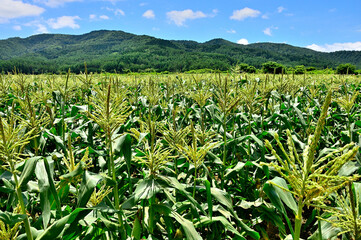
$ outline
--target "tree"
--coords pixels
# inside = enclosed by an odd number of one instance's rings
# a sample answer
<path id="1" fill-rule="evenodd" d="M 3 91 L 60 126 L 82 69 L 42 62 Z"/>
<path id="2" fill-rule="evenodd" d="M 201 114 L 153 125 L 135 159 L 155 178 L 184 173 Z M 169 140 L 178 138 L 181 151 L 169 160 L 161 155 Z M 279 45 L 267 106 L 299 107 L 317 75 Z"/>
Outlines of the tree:
<path id="1" fill-rule="evenodd" d="M 256 73 L 256 69 L 257 70 L 254 66 L 248 66 L 247 71 L 249 73 Z"/>
<path id="2" fill-rule="evenodd" d="M 254 73 L 256 72 L 256 68 L 253 66 L 251 66 L 245 63 L 239 63 L 241 64 L 237 64 L 231 67 L 230 69 L 232 72 L 239 73 L 245 72 L 248 73 Z"/>
<path id="3" fill-rule="evenodd" d="M 306 70 L 308 72 L 314 71 L 317 69 L 314 67 L 307 67 Z"/>
<path id="4" fill-rule="evenodd" d="M 304 74 L 305 73 L 305 69 L 304 65 L 299 65 L 295 67 L 295 69 L 294 73 L 297 74 Z"/>
<path id="5" fill-rule="evenodd" d="M 341 74 L 354 74 L 356 69 L 357 68 L 353 65 L 349 63 L 345 63 L 347 64 L 341 64 L 337 67 L 336 72 L 336 73 Z"/>
<path id="6" fill-rule="evenodd" d="M 285 67 L 282 65 L 276 62 L 270 61 L 268 62 L 267 62 L 261 65 L 264 67 L 262 68 L 264 73 L 274 73 L 278 74 L 286 72 L 285 71 Z"/>

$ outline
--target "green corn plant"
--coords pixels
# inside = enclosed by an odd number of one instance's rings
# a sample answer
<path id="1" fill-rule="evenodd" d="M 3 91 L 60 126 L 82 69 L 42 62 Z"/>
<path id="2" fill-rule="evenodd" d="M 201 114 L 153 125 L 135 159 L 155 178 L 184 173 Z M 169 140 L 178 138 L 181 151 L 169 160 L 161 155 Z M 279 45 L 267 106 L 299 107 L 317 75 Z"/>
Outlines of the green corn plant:
<path id="1" fill-rule="evenodd" d="M 197 171 L 198 169 L 203 163 L 207 153 L 210 150 L 218 145 L 218 142 L 212 142 L 214 143 L 209 142 L 198 148 L 196 133 L 192 122 L 191 125 L 191 130 L 192 140 L 190 145 L 185 144 L 181 145 L 177 144 L 178 150 L 189 162 L 193 164 L 195 169 L 194 178 L 193 194 L 193 198 L 195 197 L 195 193 L 197 180 Z"/>
<path id="2" fill-rule="evenodd" d="M 353 139 L 352 135 L 351 126 L 352 120 L 352 116 L 351 112 L 359 93 L 358 91 L 354 91 L 352 95 L 347 93 L 347 92 L 337 99 L 336 101 L 341 108 L 346 112 L 347 116 L 347 129 L 350 140 L 351 143 Z"/>
<path id="3" fill-rule="evenodd" d="M 4 75 L 5 74 L 0 73 L 0 97 L 2 100 L 3 101 L 6 99 L 9 92 L 9 90 L 13 82 L 13 81 Z"/>
<path id="4" fill-rule="evenodd" d="M 261 104 L 266 100 L 261 96 L 259 96 L 256 82 L 252 84 L 250 83 L 246 84 L 246 86 L 241 89 L 242 102 L 247 110 L 248 114 L 248 124 L 247 135 L 251 135 L 252 133 L 252 128 L 251 121 L 253 117 L 253 114 L 259 109 L 261 109 L 257 106 Z M 250 161 L 251 153 L 251 148 L 250 139 L 248 139 L 248 161 Z M 261 121 L 261 125 L 262 127 L 262 123 Z"/>
<path id="5" fill-rule="evenodd" d="M 125 122 L 128 117 L 130 113 L 130 109 L 127 105 L 127 103 L 123 101 L 123 98 L 112 94 L 112 86 L 110 83 L 106 91 L 99 89 L 96 96 L 92 96 L 90 99 L 90 105 L 94 108 L 92 112 L 88 112 L 89 116 L 99 125 L 104 132 L 109 159 L 108 162 L 108 173 L 112 178 L 115 185 L 113 189 L 114 199 L 114 204 L 116 209 L 120 210 L 119 196 L 117 179 L 114 160 L 113 147 L 113 141 L 114 143 L 113 135 L 118 128 Z M 118 219 L 121 230 L 121 234 L 122 238 L 125 238 L 125 233 L 123 229 L 124 227 L 121 213 L 118 211 Z"/>
<path id="6" fill-rule="evenodd" d="M 144 96 L 146 96 L 149 103 L 149 108 L 150 110 L 158 103 L 161 98 L 162 100 L 162 93 L 160 88 L 159 85 L 154 82 L 153 79 L 150 78 L 146 84 L 144 86 L 141 91 Z"/>
<path id="7" fill-rule="evenodd" d="M 350 234 L 352 239 L 361 239 L 361 217 L 359 209 L 359 202 L 360 200 L 358 194 L 354 194 L 352 187 L 352 183 L 348 181 L 346 195 L 342 194 L 336 194 L 336 207 L 326 207 L 325 210 L 326 212 L 331 214 L 332 218 L 327 219 L 320 217 L 321 220 L 331 223 L 333 227 L 342 229 L 342 231 L 337 234 L 339 236 L 343 234 Z"/>
<path id="8" fill-rule="evenodd" d="M 20 223 L 16 223 L 12 228 L 10 225 L 6 224 L 2 221 L 0 219 L 0 240 L 15 240 L 17 237 L 19 233 L 19 229 Z"/>
<path id="9" fill-rule="evenodd" d="M 156 143 L 156 137 L 157 133 L 160 133 L 164 127 L 164 123 L 157 121 L 157 117 L 152 117 L 151 113 L 150 112 L 144 120 L 137 120 L 140 124 L 139 130 L 134 128 L 131 128 L 130 130 L 132 134 L 138 141 L 142 141 L 144 138 L 141 136 L 148 135 L 149 140 L 148 145 L 149 143 L 150 148 L 154 148 L 154 147 Z"/>
<path id="10" fill-rule="evenodd" d="M 170 161 L 171 158 L 173 158 L 171 155 L 171 149 L 169 148 L 164 148 L 162 142 L 161 144 L 161 140 L 157 140 L 154 146 L 155 147 L 151 147 L 148 142 L 149 141 L 145 141 L 144 151 L 139 149 L 137 150 L 143 155 L 140 157 L 135 157 L 135 161 L 136 160 L 146 165 L 148 169 L 151 176 L 156 176 L 159 171 L 166 163 Z"/>
<path id="11" fill-rule="evenodd" d="M 68 100 L 70 99 L 70 95 L 71 91 L 73 88 L 71 85 L 72 81 L 69 81 L 69 80 L 71 76 L 70 69 L 69 70 L 66 76 L 65 83 L 63 81 L 65 80 L 58 81 L 54 81 L 53 84 L 54 93 L 56 96 L 55 92 L 58 93 L 58 96 L 62 96 L 58 98 L 59 109 L 61 112 L 61 137 L 64 143 L 66 141 L 65 134 L 67 125 L 66 127 L 65 119 L 66 115 L 65 111 L 68 106 Z"/>
<path id="12" fill-rule="evenodd" d="M 40 105 L 38 101 L 38 99 L 31 99 L 28 93 L 26 93 L 25 98 L 24 100 L 20 100 L 18 101 L 20 106 L 21 112 L 21 114 L 24 119 L 29 119 L 26 122 L 28 126 L 28 128 L 34 130 L 32 131 L 34 135 L 40 135 L 41 131 L 49 124 L 50 120 L 50 119 L 46 111 L 40 106 L 37 110 L 37 106 Z M 39 154 L 39 142 L 40 138 L 36 137 L 35 136 L 32 140 L 35 152 L 35 156 Z M 38 110 L 39 114 L 36 114 Z"/>
<path id="13" fill-rule="evenodd" d="M 33 135 L 33 130 L 26 131 L 26 125 L 23 119 L 19 118 L 10 117 L 10 119 L 4 119 L 0 116 L 0 133 L 1 137 L 0 142 L 0 158 L 3 163 L 9 172 L 11 172 L 14 178 L 15 184 L 15 188 L 20 206 L 22 215 L 23 214 L 27 216 L 23 219 L 24 224 L 26 233 L 28 240 L 32 240 L 32 234 L 30 229 L 30 225 L 26 210 L 26 207 L 23 198 L 21 188 L 15 167 L 16 164 L 24 161 L 25 156 L 23 152 L 25 147 L 36 135 Z"/>
<path id="14" fill-rule="evenodd" d="M 328 107 L 331 102 L 332 91 L 329 91 L 326 97 L 322 108 L 321 115 L 318 121 L 314 134 L 309 136 L 308 142 L 302 154 L 298 153 L 289 130 L 286 131 L 287 135 L 287 150 L 280 141 L 278 134 L 275 134 L 275 139 L 278 147 L 281 149 L 282 155 L 278 154 L 269 141 L 266 140 L 265 144 L 277 161 L 276 162 L 262 164 L 273 168 L 291 185 L 290 189 L 282 187 L 270 181 L 269 183 L 273 184 L 290 193 L 297 199 L 297 210 L 295 214 L 294 234 L 293 239 L 298 240 L 300 239 L 301 230 L 303 218 L 302 217 L 303 209 L 304 205 L 313 206 L 323 205 L 325 200 L 330 194 L 343 187 L 347 182 L 356 180 L 359 176 L 346 177 L 337 175 L 342 166 L 349 161 L 353 159 L 358 151 L 359 147 L 351 143 L 324 156 L 317 159 L 315 157 L 318 144 L 321 136 L 321 132 L 325 123 Z"/>
<path id="15" fill-rule="evenodd" d="M 211 98 L 212 97 L 212 93 L 207 89 L 201 88 L 194 91 L 193 90 L 190 94 L 190 97 L 197 103 L 200 109 L 201 121 L 201 129 L 202 135 L 206 136 L 206 124 L 205 113 L 204 108 L 207 102 L 207 100 Z M 206 138 L 202 137 L 200 139 L 202 145 L 205 144 L 205 139 Z"/>
<path id="16" fill-rule="evenodd" d="M 184 128 L 180 128 L 178 131 L 176 127 L 171 127 L 168 129 L 164 126 L 163 126 L 161 131 L 163 135 L 163 139 L 167 142 L 172 149 L 177 152 L 178 150 L 178 145 L 180 145 L 184 144 L 185 140 L 190 132 L 190 128 L 188 126 Z M 175 175 L 178 175 L 178 170 L 177 159 L 175 159 L 175 168 L 174 166 L 175 171 Z"/>
<path id="17" fill-rule="evenodd" d="M 171 156 L 172 148 L 164 148 L 163 144 L 162 144 L 160 139 L 155 142 L 154 146 L 150 145 L 148 140 L 146 138 L 144 141 L 144 150 L 138 149 L 140 156 L 136 156 L 133 160 L 143 163 L 147 168 L 150 174 L 139 184 L 137 189 L 135 190 L 135 194 L 137 194 L 139 186 L 143 186 L 143 183 L 147 183 L 151 182 L 154 187 L 155 188 L 149 191 L 150 198 L 149 201 L 149 212 L 148 225 L 150 234 L 154 233 L 156 220 L 155 217 L 155 211 L 154 207 L 156 204 L 156 199 L 154 194 L 157 184 L 157 179 L 159 172 L 174 156 Z"/>
<path id="18" fill-rule="evenodd" d="M 101 203 L 106 196 L 112 192 L 112 188 L 108 187 L 105 187 L 105 185 L 102 185 L 99 190 L 95 189 L 94 190 L 94 191 L 90 197 L 88 203 L 87 202 L 87 207 L 94 207 Z"/>
<path id="19" fill-rule="evenodd" d="M 86 148 L 85 151 L 84 155 L 81 160 L 77 163 L 76 163 L 74 154 L 72 148 L 71 141 L 71 137 L 69 133 L 68 138 L 68 148 L 66 151 L 66 158 L 64 155 L 62 159 L 68 171 L 67 175 L 72 177 L 72 173 L 78 169 L 79 168 L 85 170 L 91 167 L 91 160 L 89 157 L 89 148 Z M 70 181 L 75 183 L 81 181 L 80 177 L 82 177 L 79 175 L 74 175 L 74 177 L 70 178 Z M 60 179 L 63 179 L 65 177 L 60 176 Z"/>
<path id="20" fill-rule="evenodd" d="M 85 98 L 86 95 L 88 101 L 89 101 L 90 93 L 91 87 L 92 89 L 92 84 L 93 76 L 92 74 L 89 76 L 86 63 L 84 63 L 84 73 L 82 75 L 78 76 L 78 78 L 81 82 L 82 83 L 81 88 L 82 94 L 82 98 Z"/>
<path id="21" fill-rule="evenodd" d="M 223 139 L 223 155 L 222 160 L 224 168 L 226 167 L 227 155 L 227 119 L 231 112 L 238 104 L 241 98 L 240 97 L 235 95 L 233 90 L 230 86 L 230 84 L 228 78 L 226 78 L 223 80 L 219 77 L 217 84 L 217 91 L 213 94 L 215 94 L 217 100 L 217 104 L 222 114 Z M 221 180 L 222 190 L 224 187 L 224 170 L 223 168 L 221 175 Z"/>
<path id="22" fill-rule="evenodd" d="M 177 150 L 177 145 L 179 145 L 183 144 L 184 140 L 190 132 L 190 127 L 188 126 L 184 128 L 177 128 L 176 124 L 173 124 L 173 126 L 168 128 L 167 128 L 165 124 L 161 126 L 160 132 L 162 133 L 163 137 L 164 140 L 168 143 L 170 147 L 176 150 Z"/>

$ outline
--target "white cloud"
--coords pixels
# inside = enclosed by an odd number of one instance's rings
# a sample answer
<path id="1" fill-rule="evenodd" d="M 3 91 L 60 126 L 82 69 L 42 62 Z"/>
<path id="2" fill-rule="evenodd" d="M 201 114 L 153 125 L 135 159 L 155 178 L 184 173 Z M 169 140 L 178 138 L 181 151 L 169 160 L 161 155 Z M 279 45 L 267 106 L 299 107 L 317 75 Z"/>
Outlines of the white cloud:
<path id="1" fill-rule="evenodd" d="M 98 17 L 96 14 L 90 14 L 89 17 L 89 19 L 94 21 L 97 20 L 106 20 L 111 19 L 106 15 L 102 15 Z"/>
<path id="2" fill-rule="evenodd" d="M 49 19 L 47 23 L 52 29 L 69 28 L 76 29 L 81 27 L 74 21 L 81 19 L 80 18 L 79 16 L 61 16 L 63 17 L 59 17 L 56 19 Z"/>
<path id="3" fill-rule="evenodd" d="M 107 20 L 110 18 L 106 15 L 102 15 L 98 17 L 103 20 Z"/>
<path id="4" fill-rule="evenodd" d="M 181 11 L 173 11 L 167 12 L 167 18 L 169 19 L 173 22 L 178 26 L 183 26 L 185 22 L 185 21 L 190 20 L 207 17 L 207 15 L 200 11 L 198 11 L 194 12 L 193 10 L 189 9 Z"/>
<path id="5" fill-rule="evenodd" d="M 241 39 L 240 39 L 236 42 L 239 44 L 244 45 L 248 45 L 249 43 L 247 39 L 243 38 Z"/>
<path id="6" fill-rule="evenodd" d="M 49 7 L 55 8 L 56 7 L 62 6 L 67 3 L 72 2 L 78 2 L 83 0 L 35 0 L 35 2 L 39 2 L 44 4 Z"/>
<path id="7" fill-rule="evenodd" d="M 287 9 L 282 6 L 281 6 L 277 8 L 277 12 L 280 13 L 281 13 L 285 10 Z"/>
<path id="8" fill-rule="evenodd" d="M 359 41 L 357 42 L 338 43 L 320 45 L 314 44 L 312 44 L 305 47 L 311 49 L 313 50 L 323 52 L 331 52 L 343 50 L 354 50 L 361 51 L 361 41 Z"/>
<path id="9" fill-rule="evenodd" d="M 264 14 L 260 17 L 263 19 L 269 19 L 269 18 L 268 14 Z"/>
<path id="10" fill-rule="evenodd" d="M 13 25 L 13 29 L 17 31 L 21 31 L 22 29 L 23 28 L 19 25 L 15 25 L 14 27 Z"/>
<path id="11" fill-rule="evenodd" d="M 124 16 L 125 14 L 123 10 L 119 9 L 115 9 L 114 12 L 115 15 L 119 15 Z"/>
<path id="12" fill-rule="evenodd" d="M 152 10 L 146 10 L 148 11 L 144 12 L 142 16 L 149 19 L 154 19 L 155 17 L 154 11 Z"/>
<path id="13" fill-rule="evenodd" d="M 250 17 L 254 18 L 259 16 L 261 13 L 260 11 L 256 10 L 247 7 L 239 10 L 235 10 L 234 9 L 233 14 L 230 18 L 230 19 L 235 20 L 243 20 Z"/>
<path id="14" fill-rule="evenodd" d="M 264 28 L 263 32 L 265 35 L 272 36 L 271 28 L 269 27 L 265 29 Z"/>
<path id="15" fill-rule="evenodd" d="M 7 20 L 16 18 L 32 16 L 38 16 L 43 13 L 45 9 L 32 4 L 21 2 L 23 1 L 7 0 L 1 0 L 0 9 L 0 23 L 3 22 L 7 22 Z"/>
<path id="16" fill-rule="evenodd" d="M 273 29 L 277 30 L 278 28 L 279 27 L 275 27 L 271 26 L 273 27 L 269 27 L 263 30 L 263 32 L 265 35 L 272 36 L 272 31 Z"/>
<path id="17" fill-rule="evenodd" d="M 25 26 L 30 27 L 34 27 L 37 29 L 34 32 L 34 34 L 40 34 L 47 33 L 49 32 L 47 28 L 44 24 L 37 20 L 29 22 L 25 24 L 23 25 Z"/>
<path id="18" fill-rule="evenodd" d="M 116 9 L 107 7 L 103 8 L 105 7 L 101 8 L 111 12 L 115 15 L 118 15 L 125 16 L 125 12 L 123 10 L 119 9 Z"/>
<path id="19" fill-rule="evenodd" d="M 326 52 L 326 48 L 320 46 L 315 44 L 312 44 L 305 47 L 313 50 L 322 52 Z"/>
<path id="20" fill-rule="evenodd" d="M 141 7 L 148 5 L 148 3 L 143 2 L 138 5 Z"/>
<path id="21" fill-rule="evenodd" d="M 214 17 L 218 14 L 219 10 L 217 9 L 213 9 L 212 12 L 212 14 L 207 15 L 210 17 Z"/>
<path id="22" fill-rule="evenodd" d="M 227 33 L 235 34 L 236 32 L 236 30 L 232 29 L 228 30 L 227 29 Z"/>
<path id="23" fill-rule="evenodd" d="M 39 24 L 35 27 L 37 27 L 37 31 L 36 29 L 35 34 L 40 34 L 46 33 L 50 32 L 48 31 L 46 26 L 42 24 Z"/>

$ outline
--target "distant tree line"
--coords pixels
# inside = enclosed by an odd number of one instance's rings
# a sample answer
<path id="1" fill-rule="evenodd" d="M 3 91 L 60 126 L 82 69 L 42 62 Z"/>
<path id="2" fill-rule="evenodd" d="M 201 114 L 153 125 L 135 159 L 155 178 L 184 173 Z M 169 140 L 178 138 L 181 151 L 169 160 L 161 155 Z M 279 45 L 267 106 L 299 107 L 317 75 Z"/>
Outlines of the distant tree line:
<path id="1" fill-rule="evenodd" d="M 293 66 L 287 66 L 273 61 L 269 61 L 255 66 L 244 63 L 238 63 L 234 60 L 220 55 L 214 58 L 205 58 L 201 56 L 194 56 L 194 59 L 187 55 L 176 60 L 158 56 L 155 59 L 139 56 L 135 54 L 126 56 L 113 60 L 93 60 L 86 62 L 88 72 L 129 73 L 133 72 L 144 73 L 156 72 L 160 73 L 165 72 L 187 72 L 218 71 L 222 72 L 231 71 L 242 73 L 254 73 L 258 72 L 263 73 L 276 74 L 287 73 L 302 74 L 313 71 L 323 69 L 310 66 L 299 65 Z M 80 62 L 75 64 L 58 63 L 44 59 L 37 59 L 33 60 L 27 59 L 14 59 L 10 60 L 0 60 L 0 71 L 6 73 L 15 71 L 27 74 L 60 73 L 67 72 L 69 68 L 73 73 L 79 73 L 84 72 L 84 62 Z M 356 74 L 360 72 L 354 65 L 348 63 L 338 65 L 335 71 L 338 74 Z"/>

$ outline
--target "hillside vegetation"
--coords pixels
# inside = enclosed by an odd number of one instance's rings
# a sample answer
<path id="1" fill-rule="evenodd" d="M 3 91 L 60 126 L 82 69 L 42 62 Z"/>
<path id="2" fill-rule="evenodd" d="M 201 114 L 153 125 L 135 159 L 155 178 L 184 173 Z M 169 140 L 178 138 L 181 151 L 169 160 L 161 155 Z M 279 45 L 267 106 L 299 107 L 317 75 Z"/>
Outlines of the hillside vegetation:
<path id="1" fill-rule="evenodd" d="M 319 68 L 333 68 L 342 63 L 350 63 L 361 69 L 361 51 L 342 51 L 330 53 L 323 53 L 304 48 L 296 47 L 287 44 L 267 43 L 258 43 L 246 45 L 241 45 L 222 39 L 215 39 L 202 43 L 191 41 L 177 41 L 165 40 L 143 35 L 136 35 L 120 31 L 110 31 L 100 30 L 81 35 L 42 34 L 24 38 L 12 38 L 0 41 L 0 70 L 7 72 L 12 71 L 15 67 L 24 73 L 61 72 L 71 68 L 72 72 L 80 72 L 86 61 L 90 71 L 98 72 L 103 70 L 109 72 L 168 71 L 185 71 L 206 68 L 224 70 L 237 63 L 245 63 L 260 68 L 262 64 L 268 61 L 275 61 L 286 66 L 304 65 Z"/>

